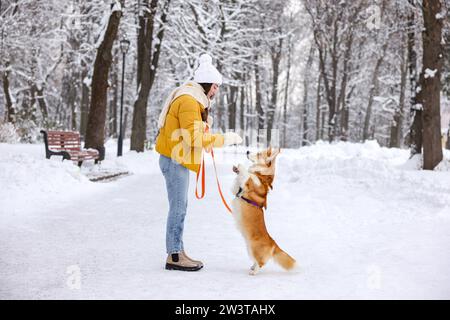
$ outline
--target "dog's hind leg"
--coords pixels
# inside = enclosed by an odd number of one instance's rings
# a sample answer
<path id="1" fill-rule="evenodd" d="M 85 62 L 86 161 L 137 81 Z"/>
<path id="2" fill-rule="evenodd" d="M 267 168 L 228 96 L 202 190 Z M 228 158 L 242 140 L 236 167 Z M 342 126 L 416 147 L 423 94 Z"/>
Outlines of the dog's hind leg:
<path id="1" fill-rule="evenodd" d="M 257 262 L 255 262 L 250 269 L 249 274 L 251 275 L 255 275 L 259 272 L 260 268 Z"/>
<path id="2" fill-rule="evenodd" d="M 256 275 L 262 267 L 266 264 L 270 257 L 270 256 L 269 252 L 265 252 L 263 249 L 261 253 L 261 248 L 258 250 L 254 249 L 253 251 L 252 249 L 252 256 L 255 262 L 254 263 L 250 270 L 249 274 L 252 275 Z"/>

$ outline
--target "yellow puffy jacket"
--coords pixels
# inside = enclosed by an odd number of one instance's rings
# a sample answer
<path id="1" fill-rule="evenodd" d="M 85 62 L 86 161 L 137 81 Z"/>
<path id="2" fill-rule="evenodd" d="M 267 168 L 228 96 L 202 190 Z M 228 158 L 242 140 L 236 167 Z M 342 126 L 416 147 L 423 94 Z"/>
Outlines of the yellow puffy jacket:
<path id="1" fill-rule="evenodd" d="M 188 169 L 197 173 L 200 167 L 202 148 L 215 147 L 222 147 L 224 143 L 224 136 L 220 134 L 205 133 L 206 123 L 202 121 L 201 112 L 204 112 L 204 106 L 193 97 L 189 95 L 181 95 L 172 102 L 166 117 L 164 125 L 160 130 L 156 140 L 156 151 L 162 155 L 173 159 Z"/>

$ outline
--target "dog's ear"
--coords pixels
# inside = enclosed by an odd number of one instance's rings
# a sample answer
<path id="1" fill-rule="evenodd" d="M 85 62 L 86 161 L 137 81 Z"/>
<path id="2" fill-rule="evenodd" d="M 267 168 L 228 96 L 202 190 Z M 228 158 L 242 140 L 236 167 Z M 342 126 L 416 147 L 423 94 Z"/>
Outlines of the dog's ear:
<path id="1" fill-rule="evenodd" d="M 267 153 L 267 156 L 270 157 L 272 153 L 272 147 L 270 144 L 269 146 L 266 153 Z"/>
<path id="2" fill-rule="evenodd" d="M 280 148 L 276 148 L 272 150 L 271 158 L 273 159 L 274 158 L 280 153 Z"/>
<path id="3" fill-rule="evenodd" d="M 271 149 L 271 153 L 267 159 L 266 160 L 267 165 L 270 166 L 272 165 L 272 162 L 280 152 L 280 148 L 274 148 L 276 149 Z"/>

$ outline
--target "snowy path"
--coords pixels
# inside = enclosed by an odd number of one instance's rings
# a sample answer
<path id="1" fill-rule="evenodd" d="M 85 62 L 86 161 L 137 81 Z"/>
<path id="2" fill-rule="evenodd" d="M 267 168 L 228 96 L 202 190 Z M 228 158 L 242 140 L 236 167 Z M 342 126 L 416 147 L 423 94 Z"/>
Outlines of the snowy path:
<path id="1" fill-rule="evenodd" d="M 165 258 L 165 226 L 167 203 L 164 182 L 158 171 L 140 173 L 106 184 L 98 184 L 92 195 L 82 193 L 60 202 L 52 202 L 49 208 L 38 202 L 26 218 L 20 215 L 6 219 L 0 224 L 0 298 L 65 299 L 95 298 L 198 299 L 242 299 L 395 298 L 450 298 L 450 177 L 448 172 L 428 173 L 396 169 L 397 162 L 403 159 L 401 152 L 389 158 L 372 160 L 368 157 L 328 157 L 307 151 L 299 156 L 288 150 L 279 159 L 274 187 L 269 199 L 266 220 L 269 232 L 282 248 L 298 260 L 300 269 L 287 273 L 272 262 L 255 277 L 247 275 L 250 264 L 243 241 L 220 201 L 210 167 L 208 171 L 206 199 L 199 201 L 194 198 L 194 175 L 191 175 L 190 200 L 184 239 L 188 254 L 205 262 L 205 269 L 196 273 L 168 272 L 163 269 Z M 223 187 L 227 192 L 234 176 L 230 164 L 242 161 L 242 154 L 225 153 L 219 167 Z M 69 286 L 74 266 L 81 271 L 81 289 L 74 289 Z M 148 165 L 156 165 L 156 156 L 152 155 Z"/>

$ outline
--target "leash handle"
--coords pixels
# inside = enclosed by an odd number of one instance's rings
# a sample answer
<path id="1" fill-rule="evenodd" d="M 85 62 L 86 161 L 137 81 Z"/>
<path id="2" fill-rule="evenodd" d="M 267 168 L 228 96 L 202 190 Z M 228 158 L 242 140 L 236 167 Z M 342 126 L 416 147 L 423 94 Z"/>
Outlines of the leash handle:
<path id="1" fill-rule="evenodd" d="M 204 161 L 203 150 L 202 151 L 201 158 L 201 162 L 199 171 L 197 173 L 196 178 L 196 182 L 195 195 L 197 199 L 201 199 L 204 198 L 205 194 L 205 165 Z M 201 180 L 202 192 L 200 196 L 199 197 L 198 190 L 198 186 L 199 176 L 201 173 Z"/>

